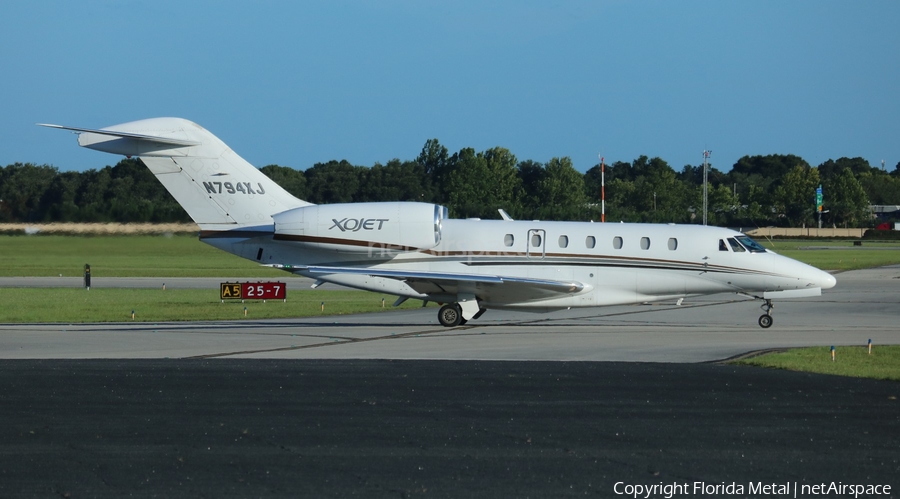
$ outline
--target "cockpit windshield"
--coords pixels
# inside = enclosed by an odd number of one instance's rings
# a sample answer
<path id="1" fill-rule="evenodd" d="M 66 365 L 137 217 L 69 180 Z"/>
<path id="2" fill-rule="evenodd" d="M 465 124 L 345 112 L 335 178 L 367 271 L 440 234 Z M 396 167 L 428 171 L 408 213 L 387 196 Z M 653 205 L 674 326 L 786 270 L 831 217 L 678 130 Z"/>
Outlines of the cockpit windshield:
<path id="1" fill-rule="evenodd" d="M 765 253 L 767 250 L 761 245 L 748 236 L 736 236 L 735 238 L 745 247 L 752 253 Z"/>
<path id="2" fill-rule="evenodd" d="M 737 253 L 746 251 L 744 247 L 740 244 L 733 238 L 728 238 L 728 242 L 731 247 L 733 252 Z"/>

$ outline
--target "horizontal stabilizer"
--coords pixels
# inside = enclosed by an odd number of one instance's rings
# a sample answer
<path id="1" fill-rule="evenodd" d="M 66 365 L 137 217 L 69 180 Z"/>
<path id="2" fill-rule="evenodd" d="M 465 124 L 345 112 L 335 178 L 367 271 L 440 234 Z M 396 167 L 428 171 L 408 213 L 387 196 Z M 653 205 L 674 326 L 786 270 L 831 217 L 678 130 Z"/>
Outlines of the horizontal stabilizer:
<path id="1" fill-rule="evenodd" d="M 36 125 L 40 126 L 73 131 L 79 133 L 88 133 L 108 136 L 120 138 L 125 138 L 148 142 L 155 144 L 180 147 L 187 147 L 200 145 L 200 142 L 143 134 L 105 129 L 92 129 L 73 127 L 51 124 L 45 124 L 39 123 Z"/>

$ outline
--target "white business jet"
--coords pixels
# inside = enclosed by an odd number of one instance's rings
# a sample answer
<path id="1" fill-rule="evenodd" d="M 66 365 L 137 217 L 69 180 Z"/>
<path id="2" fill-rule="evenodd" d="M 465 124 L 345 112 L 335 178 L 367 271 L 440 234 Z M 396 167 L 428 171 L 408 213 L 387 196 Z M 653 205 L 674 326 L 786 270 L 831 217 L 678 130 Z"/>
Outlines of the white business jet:
<path id="1" fill-rule="evenodd" d="M 763 329 L 772 326 L 772 299 L 817 296 L 837 282 L 831 274 L 767 250 L 744 234 L 723 228 L 695 225 L 527 221 L 514 221 L 501 210 L 502 220 L 450 219 L 446 207 L 418 202 L 389 202 L 315 205 L 293 197 L 204 128 L 180 118 L 154 118 L 97 129 L 42 125 L 77 132 L 79 145 L 104 152 L 140 158 L 199 226 L 202 242 L 259 263 L 317 280 L 314 287 L 326 282 L 398 296 L 395 306 L 410 298 L 442 304 L 437 319 L 450 328 L 480 317 L 488 308 L 538 311 L 650 302 L 729 292 L 764 300 L 758 323 Z"/>

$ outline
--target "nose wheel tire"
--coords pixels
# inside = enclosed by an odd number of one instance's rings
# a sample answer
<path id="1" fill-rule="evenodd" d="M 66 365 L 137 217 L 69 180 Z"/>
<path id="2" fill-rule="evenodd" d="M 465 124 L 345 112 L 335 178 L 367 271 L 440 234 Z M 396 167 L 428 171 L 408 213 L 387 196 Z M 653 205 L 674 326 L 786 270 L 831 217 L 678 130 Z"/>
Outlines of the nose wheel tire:
<path id="1" fill-rule="evenodd" d="M 772 314 L 774 307 L 771 299 L 767 299 L 763 298 L 764 302 L 760 307 L 765 313 L 759 317 L 758 322 L 759 326 L 763 328 L 767 328 L 771 327 L 774 321 Z"/>
<path id="2" fill-rule="evenodd" d="M 439 310 L 438 315 L 438 319 L 441 325 L 445 327 L 454 327 L 464 323 L 462 316 L 461 310 L 458 304 L 455 303 L 451 304 L 444 304 Z"/>

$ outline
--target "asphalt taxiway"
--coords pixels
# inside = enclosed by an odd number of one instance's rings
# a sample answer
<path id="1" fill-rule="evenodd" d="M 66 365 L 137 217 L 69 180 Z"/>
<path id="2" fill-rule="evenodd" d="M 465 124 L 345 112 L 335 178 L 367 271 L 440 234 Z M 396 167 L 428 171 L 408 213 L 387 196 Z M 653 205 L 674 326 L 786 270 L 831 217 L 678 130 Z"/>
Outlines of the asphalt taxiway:
<path id="1" fill-rule="evenodd" d="M 0 421 L 0 497 L 385 497 L 615 497 L 616 484 L 688 483 L 691 493 L 671 497 L 699 496 L 694 484 L 740 484 L 745 492 L 731 497 L 767 496 L 749 493 L 750 483 L 806 485 L 834 482 L 891 486 L 895 498 L 900 474 L 900 384 L 713 364 L 330 360 L 17 360 L 0 362 Z M 726 497 L 708 491 L 702 497 Z"/>

